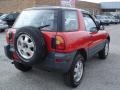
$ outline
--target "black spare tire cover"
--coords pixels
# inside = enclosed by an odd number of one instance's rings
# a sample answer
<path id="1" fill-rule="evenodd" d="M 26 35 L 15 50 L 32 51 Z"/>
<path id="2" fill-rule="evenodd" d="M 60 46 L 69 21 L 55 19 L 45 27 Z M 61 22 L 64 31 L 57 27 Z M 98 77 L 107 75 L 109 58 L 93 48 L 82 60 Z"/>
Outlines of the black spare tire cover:
<path id="1" fill-rule="evenodd" d="M 45 42 L 42 32 L 37 28 L 29 26 L 26 27 L 23 27 L 18 29 L 16 32 L 14 40 L 14 45 L 16 53 L 17 53 L 21 60 L 21 62 L 27 64 L 32 65 L 42 61 L 42 59 L 43 61 L 47 53 Z M 35 46 L 31 48 L 31 47 L 28 46 L 30 42 L 33 42 L 31 43 Z M 25 55 L 27 57 L 28 54 L 28 57 L 30 56 L 30 52 L 33 52 L 32 53 L 32 56 L 30 58 L 26 58 L 25 59 Z M 32 51 L 29 52 L 26 51 L 28 51 L 27 48 L 29 47 L 29 51 L 30 50 Z M 27 38 L 25 41 L 26 36 Z M 22 39 L 21 41 L 19 40 Z"/>

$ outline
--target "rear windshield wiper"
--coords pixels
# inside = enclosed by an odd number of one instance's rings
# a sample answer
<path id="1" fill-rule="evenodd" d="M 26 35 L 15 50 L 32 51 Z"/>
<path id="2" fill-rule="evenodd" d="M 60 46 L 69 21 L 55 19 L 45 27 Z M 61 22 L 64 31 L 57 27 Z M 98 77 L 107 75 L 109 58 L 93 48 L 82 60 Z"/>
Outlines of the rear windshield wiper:
<path id="1" fill-rule="evenodd" d="M 42 29 L 43 28 L 51 26 L 49 25 L 44 25 L 39 27 L 38 28 L 38 29 Z"/>

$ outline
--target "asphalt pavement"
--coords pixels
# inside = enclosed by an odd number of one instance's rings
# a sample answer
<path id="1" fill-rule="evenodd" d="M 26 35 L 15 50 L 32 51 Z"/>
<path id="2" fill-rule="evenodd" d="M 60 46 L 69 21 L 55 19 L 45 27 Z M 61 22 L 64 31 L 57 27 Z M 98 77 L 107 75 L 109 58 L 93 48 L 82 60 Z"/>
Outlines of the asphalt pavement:
<path id="1" fill-rule="evenodd" d="M 86 62 L 85 67 L 84 75 L 80 85 L 76 88 L 72 90 L 120 90 L 120 24 L 116 25 L 111 25 L 106 27 L 106 29 L 110 34 L 111 38 L 110 49 L 110 53 L 107 59 L 105 60 L 101 60 L 96 57 L 92 58 Z M 11 61 L 7 58 L 6 57 L 4 53 L 4 48 L 3 48 L 6 43 L 5 38 L 5 31 L 4 33 L 0 33 L 0 90 L 71 90 L 73 89 L 68 87 L 64 84 L 63 80 L 62 75 L 57 73 L 49 72 L 41 70 L 35 69 L 32 70 L 32 71 L 25 73 L 22 72 L 16 69 L 15 68 L 11 63 Z"/>

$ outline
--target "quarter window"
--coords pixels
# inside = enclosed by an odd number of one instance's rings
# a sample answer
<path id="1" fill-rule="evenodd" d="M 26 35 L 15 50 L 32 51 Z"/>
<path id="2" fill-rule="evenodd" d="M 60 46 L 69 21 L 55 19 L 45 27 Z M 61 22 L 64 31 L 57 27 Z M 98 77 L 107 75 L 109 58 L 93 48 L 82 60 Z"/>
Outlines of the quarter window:
<path id="1" fill-rule="evenodd" d="M 78 21 L 77 12 L 75 11 L 64 11 L 64 22 L 63 20 L 64 24 L 64 27 L 65 31 L 74 31 L 78 30 Z"/>

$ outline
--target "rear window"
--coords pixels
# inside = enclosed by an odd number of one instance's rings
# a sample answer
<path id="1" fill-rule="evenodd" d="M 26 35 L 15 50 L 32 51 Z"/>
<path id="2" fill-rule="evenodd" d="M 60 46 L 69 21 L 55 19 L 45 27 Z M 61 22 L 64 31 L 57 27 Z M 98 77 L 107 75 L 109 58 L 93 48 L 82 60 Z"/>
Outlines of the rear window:
<path id="1" fill-rule="evenodd" d="M 23 11 L 20 15 L 13 27 L 14 28 L 20 28 L 26 26 L 30 26 L 37 27 L 37 28 L 41 26 L 49 25 L 49 26 L 42 29 L 43 30 L 56 31 L 57 29 L 57 15 L 55 10 L 29 10 L 27 11 Z"/>
<path id="2" fill-rule="evenodd" d="M 73 10 L 67 10 L 65 11 L 64 12 L 64 30 L 67 31 L 77 31 L 79 26 L 78 23 L 77 11 Z"/>

